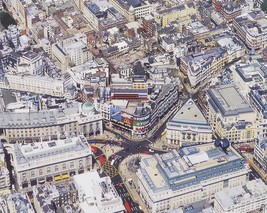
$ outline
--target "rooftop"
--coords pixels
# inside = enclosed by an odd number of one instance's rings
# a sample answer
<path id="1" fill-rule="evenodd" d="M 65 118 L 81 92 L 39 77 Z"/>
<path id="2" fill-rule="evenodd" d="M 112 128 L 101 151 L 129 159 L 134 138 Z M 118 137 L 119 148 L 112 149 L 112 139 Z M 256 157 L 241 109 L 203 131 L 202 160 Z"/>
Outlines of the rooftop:
<path id="1" fill-rule="evenodd" d="M 169 120 L 168 125 L 176 125 L 180 123 L 180 124 L 191 125 L 199 125 L 204 127 L 206 126 L 211 129 L 211 126 L 210 128 L 207 121 L 205 118 L 199 108 L 196 104 L 192 99 L 189 99 L 178 111 L 173 117 Z"/>
<path id="2" fill-rule="evenodd" d="M 10 197 L 12 201 L 15 204 L 12 206 L 15 206 L 16 213 L 33 213 L 35 212 L 33 208 L 27 195 L 28 194 L 17 193 L 13 193 L 15 194 L 10 195 Z"/>
<path id="3" fill-rule="evenodd" d="M 227 150 L 227 154 L 219 147 L 215 147 L 209 144 L 208 145 L 204 145 L 192 147 L 187 147 L 182 149 L 178 152 L 177 150 L 172 150 L 171 152 L 159 155 L 157 154 L 148 157 L 142 158 L 140 172 L 147 183 L 154 192 L 171 189 L 173 191 L 188 187 L 192 185 L 196 185 L 205 180 L 243 169 L 245 168 L 244 161 L 241 155 L 239 154 L 231 147 Z"/>
<path id="4" fill-rule="evenodd" d="M 76 186 L 78 190 L 79 196 L 84 195 L 84 201 L 80 202 L 80 206 L 86 213 L 89 212 L 100 213 L 103 207 L 107 208 L 107 204 L 109 206 L 112 212 L 119 212 L 124 210 L 124 205 L 123 207 L 122 201 L 111 181 L 110 177 L 100 177 L 97 171 L 87 172 L 82 174 L 76 175 L 73 178 Z"/>
<path id="5" fill-rule="evenodd" d="M 56 140 L 45 142 L 41 142 L 29 144 L 13 144 L 13 148 L 15 153 L 14 159 L 15 157 L 17 164 L 22 164 L 29 163 L 44 158 L 50 158 L 53 156 L 64 155 L 64 153 L 66 153 L 76 151 L 87 150 L 88 156 L 91 152 L 90 148 L 87 144 L 85 138 L 82 136 L 77 136 L 79 137 L 75 137 L 63 140 Z"/>
<path id="6" fill-rule="evenodd" d="M 246 185 L 245 185 L 232 188 L 224 189 L 221 191 L 216 193 L 215 197 L 216 199 L 224 209 L 226 209 L 234 205 L 247 202 L 252 199 L 264 194 L 267 195 L 267 186 L 261 179 L 257 179 L 247 182 Z"/>
<path id="7" fill-rule="evenodd" d="M 241 113 L 249 113 L 253 112 L 253 110 L 250 106 L 237 90 L 234 85 L 229 84 L 231 85 L 222 85 L 217 88 L 208 90 L 207 93 L 209 97 L 209 101 L 213 108 L 225 116 L 228 116 L 237 115 Z"/>

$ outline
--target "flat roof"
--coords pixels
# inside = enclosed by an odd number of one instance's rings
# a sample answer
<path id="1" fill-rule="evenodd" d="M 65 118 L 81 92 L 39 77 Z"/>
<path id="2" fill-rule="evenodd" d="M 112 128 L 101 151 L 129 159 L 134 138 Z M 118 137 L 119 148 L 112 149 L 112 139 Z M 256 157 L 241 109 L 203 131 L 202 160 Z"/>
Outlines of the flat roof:
<path id="1" fill-rule="evenodd" d="M 170 189 L 174 191 L 194 185 L 198 184 L 202 181 L 236 171 L 245 169 L 243 157 L 231 147 L 228 147 L 227 154 L 219 147 L 215 147 L 210 144 L 201 145 L 192 147 L 186 147 L 178 151 L 176 150 L 166 153 L 160 155 L 156 154 L 152 156 L 142 158 L 140 171 L 143 177 L 142 181 L 146 181 L 150 188 L 155 192 Z"/>
<path id="2" fill-rule="evenodd" d="M 218 110 L 225 116 L 237 115 L 241 113 L 248 113 L 253 112 L 253 110 L 250 106 L 237 90 L 235 86 L 231 84 L 229 85 L 222 85 L 214 89 L 210 89 L 207 91 L 208 97 L 209 95 L 209 100 L 212 106 L 217 110 Z"/>
<path id="3" fill-rule="evenodd" d="M 263 194 L 267 194 L 267 186 L 261 179 L 257 179 L 247 182 L 245 185 L 232 188 L 223 189 L 222 191 L 216 193 L 215 196 L 216 199 L 224 209 L 226 209 L 236 204 L 246 202 L 254 198 Z"/>

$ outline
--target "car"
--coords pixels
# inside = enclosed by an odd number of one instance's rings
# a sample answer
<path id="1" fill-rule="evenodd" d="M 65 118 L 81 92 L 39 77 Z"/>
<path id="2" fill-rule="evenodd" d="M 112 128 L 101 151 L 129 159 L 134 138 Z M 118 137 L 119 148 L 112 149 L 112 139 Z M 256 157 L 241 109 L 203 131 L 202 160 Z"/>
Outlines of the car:
<path id="1" fill-rule="evenodd" d="M 149 152 L 153 153 L 155 151 L 153 149 L 149 149 Z"/>

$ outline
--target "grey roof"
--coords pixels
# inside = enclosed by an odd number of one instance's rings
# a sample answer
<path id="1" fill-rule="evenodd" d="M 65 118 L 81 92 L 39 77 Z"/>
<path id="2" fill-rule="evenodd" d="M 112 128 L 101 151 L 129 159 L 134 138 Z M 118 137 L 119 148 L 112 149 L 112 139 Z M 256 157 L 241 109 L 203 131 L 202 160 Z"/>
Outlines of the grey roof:
<path id="1" fill-rule="evenodd" d="M 192 99 L 189 99 L 178 111 L 168 122 L 168 125 L 172 126 L 183 125 L 198 126 L 201 128 L 207 128 L 211 129 L 211 128 L 199 108 Z"/>
<path id="2" fill-rule="evenodd" d="M 243 97 L 240 94 L 234 86 L 234 85 L 229 84 L 231 85 L 222 85 L 218 88 L 206 90 L 209 97 L 209 102 L 215 110 L 225 116 L 230 116 L 237 115 L 241 113 L 248 113 L 253 112 L 253 110 Z"/>
<path id="3" fill-rule="evenodd" d="M 142 167 L 140 169 L 146 181 L 150 187 L 154 192 L 158 192 L 163 190 L 170 189 L 174 191 L 189 187 L 198 184 L 202 181 L 212 178 L 221 176 L 225 174 L 231 173 L 245 168 L 245 161 L 234 154 L 232 150 L 228 152 L 229 157 L 219 148 L 213 148 L 215 149 L 208 150 L 207 154 L 211 160 L 219 159 L 223 156 L 226 156 L 227 162 L 219 164 L 204 168 L 200 170 L 195 170 L 190 167 L 185 170 L 184 169 L 185 166 L 183 162 L 182 155 L 177 152 L 176 150 L 172 150 L 170 153 L 166 153 L 161 155 L 155 154 L 152 158 L 156 159 L 157 163 L 155 172 L 161 175 L 166 183 L 163 187 L 157 188 L 154 184 L 146 169 Z M 142 160 L 145 166 L 149 167 L 150 158 L 143 158 Z M 182 174 L 177 168 L 183 168 L 184 172 Z"/>
<path id="4" fill-rule="evenodd" d="M 11 198 L 13 202 L 15 207 L 16 213 L 28 213 L 30 209 L 31 210 L 33 211 L 33 209 L 26 195 L 27 194 L 24 194 L 16 193 L 11 195 Z"/>

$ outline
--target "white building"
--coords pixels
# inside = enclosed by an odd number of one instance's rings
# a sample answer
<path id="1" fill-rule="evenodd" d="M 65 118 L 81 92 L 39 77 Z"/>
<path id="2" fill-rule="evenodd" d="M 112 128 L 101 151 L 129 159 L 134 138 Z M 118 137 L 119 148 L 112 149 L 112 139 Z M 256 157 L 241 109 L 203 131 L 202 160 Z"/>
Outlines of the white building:
<path id="1" fill-rule="evenodd" d="M 131 22 L 135 20 L 135 19 L 139 19 L 146 16 L 150 15 L 153 11 L 153 5 L 148 2 L 150 1 L 136 0 L 138 1 L 124 0 L 125 1 L 117 0 L 110 0 L 109 2 L 124 16 L 125 16 L 128 21 Z"/>
<path id="2" fill-rule="evenodd" d="M 98 134 L 102 134 L 103 130 L 102 115 L 96 111 L 94 105 L 88 102 L 81 105 L 77 103 L 70 102 L 69 107 L 62 109 L 41 110 L 36 112 L 27 111 L 21 112 L 6 112 L 0 113 L 0 131 L 3 132 L 2 137 L 6 139 L 9 143 L 22 142 L 37 142 L 43 140 L 58 139 L 62 139 L 67 138 L 74 135 L 84 135 L 87 137 Z"/>
<path id="3" fill-rule="evenodd" d="M 7 168 L 6 163 L 4 151 L 4 148 L 2 142 L 0 142 L 0 195 L 4 194 L 9 193 L 10 181 L 9 172 Z"/>
<path id="4" fill-rule="evenodd" d="M 55 96 L 63 96 L 64 94 L 64 81 L 61 79 L 55 79 L 43 76 L 32 75 L 26 74 L 20 74 L 6 73 L 7 83 L 5 86 L 8 86 L 9 89 L 22 91 L 35 93 L 40 94 L 45 94 Z"/>
<path id="5" fill-rule="evenodd" d="M 254 147 L 254 156 L 253 156 L 255 160 L 261 167 L 264 172 L 267 173 L 267 140 L 265 138 L 261 137 L 259 137 L 259 139 L 255 146 Z"/>
<path id="6" fill-rule="evenodd" d="M 99 175 L 96 170 L 95 171 L 89 172 L 83 174 L 77 175 L 73 177 L 75 185 L 78 191 L 78 197 L 80 204 L 81 213 L 102 213 L 119 212 L 123 213 L 125 209 L 123 205 L 122 199 L 121 199 L 112 183 L 110 177 L 102 177 L 101 179 Z"/>
<path id="7" fill-rule="evenodd" d="M 220 191 L 225 188 L 229 188 L 245 184 L 247 181 L 249 169 L 241 155 L 231 148 L 228 149 L 226 154 L 221 147 L 213 147 L 213 145 L 200 145 L 202 146 L 187 147 L 180 150 L 179 153 L 175 150 L 161 155 L 156 154 L 152 156 L 142 158 L 140 164 L 140 168 L 137 173 L 138 179 L 138 189 L 141 197 L 144 201 L 149 211 L 153 213 L 169 211 L 201 200 L 206 200 L 212 198 L 216 192 Z"/>
<path id="8" fill-rule="evenodd" d="M 166 125 L 167 132 L 166 133 L 166 137 L 167 143 L 173 144 L 181 146 L 183 145 L 212 142 L 212 129 L 203 115 L 198 107 L 191 98 L 189 99 L 168 122 Z"/>
<path id="9" fill-rule="evenodd" d="M 11 161 L 14 171 L 18 189 L 26 189 L 30 190 L 33 186 L 53 181 L 59 181 L 63 179 L 68 179 L 70 176 L 88 171 L 92 169 L 92 154 L 91 149 L 83 136 L 69 138 L 69 139 L 27 144 L 20 144 L 6 145 L 7 150 L 12 156 Z"/>
<path id="10" fill-rule="evenodd" d="M 267 211 L 267 187 L 265 183 L 260 179 L 256 180 L 250 181 L 246 183 L 246 184 L 242 186 L 238 186 L 233 188 L 225 189 L 215 194 L 214 209 L 216 213 L 227 213 L 248 212 L 253 212 L 257 210 L 263 209 L 262 213 Z"/>
<path id="11" fill-rule="evenodd" d="M 243 141 L 250 141 L 256 139 L 258 121 L 256 120 L 257 116 L 255 112 L 250 105 L 246 100 L 240 93 L 234 85 L 229 84 L 227 85 L 223 85 L 207 90 L 208 112 L 208 120 L 213 129 L 218 136 L 222 138 L 227 138 L 230 142 Z"/>
<path id="12" fill-rule="evenodd" d="M 249 13 L 243 14 L 235 18 L 233 22 L 233 26 L 238 35 L 242 41 L 246 44 L 249 49 L 261 49 L 266 47 L 267 37 L 267 20 L 263 11 L 259 10 L 256 10 Z"/>
<path id="13" fill-rule="evenodd" d="M 41 74 L 43 71 L 43 60 L 42 56 L 36 53 L 29 51 L 25 53 L 19 58 L 19 61 L 18 68 L 19 66 L 20 65 L 25 68 L 28 73 L 29 74 L 34 75 Z"/>
<path id="14" fill-rule="evenodd" d="M 63 38 L 58 42 L 53 44 L 51 49 L 52 53 L 52 58 L 56 60 L 58 66 L 64 73 L 69 67 L 69 65 L 81 65 L 88 61 L 93 59 L 93 55 L 92 54 L 87 46 L 87 38 L 85 34 L 77 34 L 71 37 Z"/>

